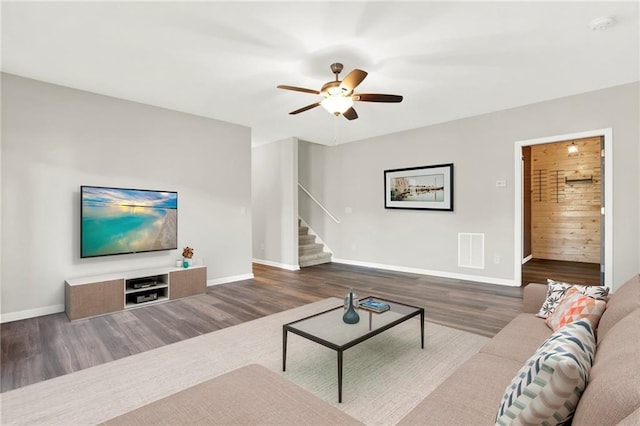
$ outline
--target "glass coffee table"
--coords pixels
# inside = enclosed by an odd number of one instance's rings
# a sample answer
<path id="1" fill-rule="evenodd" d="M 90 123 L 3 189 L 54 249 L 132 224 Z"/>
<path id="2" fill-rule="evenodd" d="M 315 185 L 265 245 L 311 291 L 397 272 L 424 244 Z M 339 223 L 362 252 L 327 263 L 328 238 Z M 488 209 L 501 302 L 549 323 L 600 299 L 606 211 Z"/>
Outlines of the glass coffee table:
<path id="1" fill-rule="evenodd" d="M 360 321 L 356 324 L 347 324 L 343 322 L 342 317 L 345 311 L 344 305 L 283 325 L 283 371 L 286 371 L 287 339 L 288 331 L 337 351 L 338 372 L 338 402 L 342 403 L 343 352 L 348 349 L 366 340 L 416 316 L 420 316 L 421 333 L 420 338 L 421 348 L 424 349 L 424 308 L 413 306 L 376 297 L 370 296 L 359 300 L 362 302 L 368 299 L 373 299 L 387 303 L 391 309 L 380 313 L 359 309 Z"/>

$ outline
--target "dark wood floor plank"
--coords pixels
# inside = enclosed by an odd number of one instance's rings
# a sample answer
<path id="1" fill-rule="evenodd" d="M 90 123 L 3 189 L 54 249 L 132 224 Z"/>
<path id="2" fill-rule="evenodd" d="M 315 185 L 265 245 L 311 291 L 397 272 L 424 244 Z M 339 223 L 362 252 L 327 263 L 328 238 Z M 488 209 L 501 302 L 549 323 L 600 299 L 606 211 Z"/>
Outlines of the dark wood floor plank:
<path id="1" fill-rule="evenodd" d="M 600 265 L 592 263 L 558 261 L 542 259 L 532 259 L 523 265 L 522 274 L 522 279 L 523 285 L 534 282 L 539 283 L 546 283 L 546 279 L 568 282 L 573 284 L 594 285 L 600 285 Z"/>
<path id="2" fill-rule="evenodd" d="M 186 329 L 184 322 L 177 319 L 159 309 L 159 305 L 137 308 L 131 311 L 134 316 L 154 335 L 160 338 L 164 345 L 174 343 L 189 338 L 194 337 L 194 335 Z"/>
<path id="3" fill-rule="evenodd" d="M 94 322 L 78 322 L 70 329 L 74 332 L 68 336 L 63 327 L 62 333 L 65 337 L 65 341 L 68 342 L 68 347 L 73 346 L 79 346 L 85 349 L 81 351 L 73 351 L 76 356 L 77 362 L 77 366 L 71 366 L 71 370 L 83 369 L 102 364 L 117 359 L 116 354 L 105 345 L 109 339 L 104 339 L 108 336 L 105 331 L 101 332 L 99 326 L 104 321 L 100 318 L 96 318 Z M 102 337 L 96 340 L 96 334 Z"/>
<path id="4" fill-rule="evenodd" d="M 333 263 L 292 271 L 255 264 L 253 279 L 208 287 L 206 294 L 72 322 L 63 313 L 1 324 L 1 388 L 2 392 L 106 362 L 149 350 L 330 297 L 342 298 L 351 287 L 360 297 L 372 295 L 424 307 L 428 321 L 486 336 L 493 336 L 522 310 L 522 288 L 411 274 Z M 585 282 L 593 276 L 593 267 L 587 264 L 581 265 L 533 261 L 523 266 L 523 281 L 545 282 L 546 278 L 562 279 L 571 282 Z"/>
<path id="5" fill-rule="evenodd" d="M 84 347 L 81 351 L 76 350 L 81 347 L 72 338 L 74 328 L 72 324 L 68 323 L 64 314 L 58 314 L 54 315 L 49 315 L 37 318 L 40 332 L 40 343 L 41 351 L 44 355 L 43 370 L 43 375 L 47 379 L 70 373 L 79 370 L 82 364 L 79 358 L 83 356 Z"/>
<path id="6" fill-rule="evenodd" d="M 41 351 L 39 326 L 37 318 L 33 318 L 22 321 L 16 321 L 2 325 L 0 374 L 3 384 L 5 380 L 9 382 L 11 387 L 20 387 L 24 383 L 32 383 L 45 380 L 44 371 L 44 357 Z"/>
<path id="7" fill-rule="evenodd" d="M 142 322 L 133 314 L 133 311 L 125 311 L 107 315 L 108 320 L 116 323 L 118 328 L 124 335 L 128 336 L 130 343 L 130 350 L 134 353 L 138 353 L 160 347 L 166 344 L 156 335 Z M 92 318 L 82 321 L 92 322 L 98 318 Z M 149 308 L 154 308 L 150 306 Z"/>
<path id="8" fill-rule="evenodd" d="M 102 343 L 106 348 L 112 359 L 117 359 L 138 353 L 137 346 L 131 335 L 127 333 L 127 330 L 122 327 L 120 321 L 115 321 L 112 315 L 105 315 L 95 319 L 91 324 L 92 331 L 101 336 Z"/>

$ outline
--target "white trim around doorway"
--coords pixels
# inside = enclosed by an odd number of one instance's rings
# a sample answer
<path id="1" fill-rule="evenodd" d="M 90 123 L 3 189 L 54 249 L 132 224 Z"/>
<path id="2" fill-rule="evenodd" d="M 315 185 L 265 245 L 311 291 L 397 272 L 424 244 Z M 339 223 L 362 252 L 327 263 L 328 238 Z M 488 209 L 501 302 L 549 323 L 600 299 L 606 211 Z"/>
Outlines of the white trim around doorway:
<path id="1" fill-rule="evenodd" d="M 611 128 L 594 130 L 519 141 L 515 141 L 514 154 L 514 189 L 515 193 L 514 208 L 514 254 L 514 282 L 519 283 L 522 279 L 522 265 L 523 261 L 522 242 L 522 196 L 522 148 L 527 146 L 600 136 L 604 138 L 605 155 L 604 192 L 605 190 L 604 213 L 605 220 L 604 227 L 605 231 L 604 242 L 604 283 L 607 287 L 612 288 L 613 278 L 613 171 L 612 163 L 613 159 L 613 133 Z"/>

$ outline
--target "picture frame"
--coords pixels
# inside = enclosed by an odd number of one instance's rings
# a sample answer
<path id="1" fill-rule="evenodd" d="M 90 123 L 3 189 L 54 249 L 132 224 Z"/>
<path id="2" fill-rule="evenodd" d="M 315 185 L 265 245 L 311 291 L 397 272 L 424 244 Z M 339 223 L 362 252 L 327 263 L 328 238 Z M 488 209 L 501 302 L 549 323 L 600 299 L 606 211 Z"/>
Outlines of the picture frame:
<path id="1" fill-rule="evenodd" d="M 385 209 L 391 209 L 431 210 L 448 211 L 454 211 L 453 186 L 453 163 L 397 169 L 384 170 Z"/>

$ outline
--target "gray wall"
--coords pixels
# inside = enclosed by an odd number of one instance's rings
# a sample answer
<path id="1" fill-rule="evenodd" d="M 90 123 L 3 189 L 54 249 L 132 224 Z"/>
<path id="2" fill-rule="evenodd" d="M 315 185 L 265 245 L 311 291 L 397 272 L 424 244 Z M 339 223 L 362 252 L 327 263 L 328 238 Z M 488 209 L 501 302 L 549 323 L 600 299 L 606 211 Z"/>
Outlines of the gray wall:
<path id="1" fill-rule="evenodd" d="M 249 128 L 76 90 L 2 73 L 2 209 L 1 272 L 3 321 L 64 310 L 64 279 L 112 272 L 173 265 L 186 244 L 195 248 L 195 258 L 202 258 L 208 269 L 209 283 L 251 276 L 251 136 Z M 81 184 L 178 191 L 178 251 L 79 259 L 79 188 Z"/>
<path id="2" fill-rule="evenodd" d="M 613 284 L 620 284 L 640 270 L 640 205 L 639 84 L 635 83 L 583 94 L 332 147 L 300 142 L 299 153 L 299 179 L 328 209 L 340 217 L 342 223 L 336 224 L 305 198 L 300 197 L 300 214 L 334 252 L 337 259 L 351 263 L 388 266 L 393 268 L 514 285 L 514 171 L 514 142 L 524 140 L 605 128 L 613 128 L 614 240 Z M 384 209 L 383 170 L 454 162 L 454 212 L 395 210 Z M 457 267 L 457 236 L 459 232 L 485 233 L 485 268 L 481 270 Z M 496 180 L 508 180 L 507 188 L 496 188 Z M 500 263 L 494 263 L 494 256 L 500 256 Z"/>
<path id="3" fill-rule="evenodd" d="M 253 235 L 253 256 L 255 261 L 266 264 L 293 270 L 298 269 L 298 254 L 297 249 L 298 229 L 297 225 L 298 211 L 297 170 L 298 142 L 296 138 L 290 138 L 280 141 L 263 145 L 253 148 L 252 159 L 252 167 Z"/>

